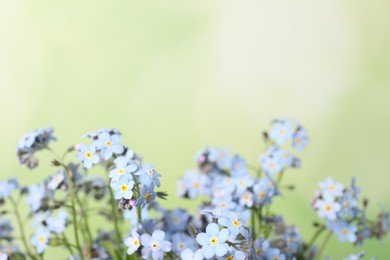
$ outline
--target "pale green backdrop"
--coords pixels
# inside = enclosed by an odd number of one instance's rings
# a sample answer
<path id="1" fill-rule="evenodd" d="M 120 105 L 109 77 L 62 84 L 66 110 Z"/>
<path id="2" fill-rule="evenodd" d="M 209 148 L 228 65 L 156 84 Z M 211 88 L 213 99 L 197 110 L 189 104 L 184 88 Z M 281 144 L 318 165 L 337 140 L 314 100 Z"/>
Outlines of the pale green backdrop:
<path id="1" fill-rule="evenodd" d="M 92 1 L 58 0 L 10 1 L 0 0 L 0 117 L 1 121 L 0 156 L 0 174 L 2 178 L 16 175 L 22 184 L 37 182 L 55 170 L 49 166 L 30 171 L 17 165 L 15 154 L 17 141 L 25 132 L 41 127 L 53 126 L 59 141 L 53 146 L 58 151 L 81 141 L 80 136 L 89 131 L 104 127 L 115 127 L 123 131 L 123 141 L 154 165 L 162 175 L 162 189 L 170 192 L 169 200 L 164 205 L 174 207 L 185 203 L 175 197 L 175 181 L 185 170 L 193 167 L 193 155 L 206 144 L 225 147 L 246 157 L 254 165 L 264 147 L 261 141 L 261 131 L 268 127 L 271 119 L 282 116 L 294 117 L 308 128 L 311 142 L 307 150 L 301 154 L 303 170 L 287 173 L 286 183 L 294 183 L 299 188 L 295 193 L 288 192 L 278 199 L 275 208 L 290 223 L 296 223 L 305 239 L 309 239 L 312 230 L 311 223 L 318 218 L 308 206 L 318 181 L 328 176 L 345 183 L 355 176 L 365 196 L 370 198 L 370 214 L 374 215 L 382 206 L 390 210 L 390 122 L 390 2 L 385 0 L 269 1 Z M 367 242 L 363 248 L 354 248 L 333 239 L 325 253 L 336 260 L 363 249 L 369 256 L 390 259 L 390 239 L 381 242 Z"/>

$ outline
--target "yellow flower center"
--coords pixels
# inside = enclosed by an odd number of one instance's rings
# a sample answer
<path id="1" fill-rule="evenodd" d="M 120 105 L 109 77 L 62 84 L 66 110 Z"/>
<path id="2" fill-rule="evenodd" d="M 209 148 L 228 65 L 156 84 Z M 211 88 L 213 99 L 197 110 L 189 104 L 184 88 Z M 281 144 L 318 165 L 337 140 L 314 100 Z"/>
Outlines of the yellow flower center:
<path id="1" fill-rule="evenodd" d="M 250 197 L 248 194 L 245 194 L 243 195 L 244 199 L 248 200 Z"/>
<path id="2" fill-rule="evenodd" d="M 326 211 L 330 211 L 332 209 L 331 205 L 326 205 L 325 208 Z"/>
<path id="3" fill-rule="evenodd" d="M 332 191 L 336 188 L 332 185 L 329 185 L 328 189 L 331 191 Z"/>
<path id="4" fill-rule="evenodd" d="M 137 239 L 136 238 L 133 242 L 134 247 L 135 246 L 138 246 L 139 244 L 139 240 Z"/>
<path id="5" fill-rule="evenodd" d="M 210 244 L 213 245 L 217 245 L 218 243 L 218 239 L 216 237 L 212 237 L 210 240 Z"/>
<path id="6" fill-rule="evenodd" d="M 224 259 L 227 260 L 233 260 L 233 257 L 229 256 L 228 256 Z"/>
<path id="7" fill-rule="evenodd" d="M 284 129 L 280 129 L 279 132 L 280 135 L 283 135 L 285 133 Z"/>
<path id="8" fill-rule="evenodd" d="M 262 251 L 258 248 L 256 248 L 255 251 L 256 255 L 259 256 L 261 252 Z"/>
<path id="9" fill-rule="evenodd" d="M 106 148 L 107 147 L 110 147 L 112 144 L 113 143 L 109 140 L 108 139 L 105 143 Z"/>
<path id="10" fill-rule="evenodd" d="M 259 192 L 258 195 L 259 198 L 262 199 L 265 197 L 265 193 L 263 192 Z"/>
<path id="11" fill-rule="evenodd" d="M 275 164 L 272 162 L 269 163 L 269 168 L 272 169 L 275 167 Z"/>
<path id="12" fill-rule="evenodd" d="M 224 202 L 221 202 L 220 205 L 221 208 L 224 208 L 228 205 Z"/>
<path id="13" fill-rule="evenodd" d="M 275 256 L 275 257 L 272 258 L 272 260 L 278 260 L 279 258 Z"/>
<path id="14" fill-rule="evenodd" d="M 85 155 L 88 159 L 92 158 L 92 152 L 88 151 L 85 153 Z"/>
<path id="15" fill-rule="evenodd" d="M 146 193 L 144 197 L 145 197 L 146 201 L 147 200 L 151 197 L 151 194 L 150 193 Z"/>
<path id="16" fill-rule="evenodd" d="M 197 189 L 198 187 L 199 189 L 200 185 L 198 182 L 194 182 L 192 186 L 193 186 L 193 188 Z"/>
<path id="17" fill-rule="evenodd" d="M 298 137 L 296 137 L 295 140 L 295 142 L 299 144 L 301 141 L 302 140 Z"/>
<path id="18" fill-rule="evenodd" d="M 238 220 L 233 220 L 232 223 L 233 226 L 238 227 L 240 226 L 240 224 Z"/>
<path id="19" fill-rule="evenodd" d="M 120 169 L 118 169 L 118 175 L 122 175 L 124 173 L 124 169 L 122 168 Z"/>
<path id="20" fill-rule="evenodd" d="M 148 171 L 147 169 L 147 174 L 151 176 L 153 175 L 153 169 L 149 169 Z"/>
<path id="21" fill-rule="evenodd" d="M 224 182 L 226 183 L 224 184 L 228 184 L 232 181 L 231 180 L 230 178 L 225 178 Z"/>
<path id="22" fill-rule="evenodd" d="M 43 235 L 39 236 L 38 240 L 42 243 L 44 243 L 45 239 L 45 237 L 46 236 Z"/>
<path id="23" fill-rule="evenodd" d="M 124 192 L 128 190 L 128 186 L 124 184 L 122 184 L 120 188 L 121 191 Z"/>
<path id="24" fill-rule="evenodd" d="M 349 204 L 348 201 L 345 201 L 344 204 L 343 204 L 345 208 L 348 208 Z"/>
<path id="25" fill-rule="evenodd" d="M 343 235 L 347 235 L 348 233 L 348 231 L 345 227 L 342 231 Z"/>

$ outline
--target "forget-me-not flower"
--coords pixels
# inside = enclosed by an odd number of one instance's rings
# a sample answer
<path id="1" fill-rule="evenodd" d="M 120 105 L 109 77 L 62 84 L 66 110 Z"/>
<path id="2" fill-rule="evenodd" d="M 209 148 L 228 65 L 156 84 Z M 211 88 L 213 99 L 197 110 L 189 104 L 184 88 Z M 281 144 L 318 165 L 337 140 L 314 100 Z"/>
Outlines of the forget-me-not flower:
<path id="1" fill-rule="evenodd" d="M 151 255 L 153 259 L 154 260 L 162 260 L 164 252 L 168 252 L 171 251 L 171 244 L 168 240 L 164 240 L 165 236 L 165 232 L 161 230 L 156 230 L 151 234 L 153 235 L 150 235 L 146 233 L 141 235 L 140 240 L 140 241 L 143 246 L 142 253 L 142 257 L 147 260 Z"/>
<path id="2" fill-rule="evenodd" d="M 46 221 L 48 229 L 53 232 L 59 234 L 63 233 L 65 231 L 67 219 L 67 215 L 65 211 L 63 210 L 59 210 L 57 216 L 55 217 L 49 217 Z"/>
<path id="3" fill-rule="evenodd" d="M 206 232 L 199 233 L 196 237 L 196 241 L 202 246 L 201 251 L 205 258 L 210 258 L 214 256 L 220 257 L 225 255 L 228 251 L 228 245 L 226 242 L 229 236 L 229 230 L 225 228 L 220 230 L 216 223 L 209 223 L 206 228 Z"/>
<path id="4" fill-rule="evenodd" d="M 134 185 L 134 181 L 132 179 L 125 175 L 124 175 L 117 179 L 112 179 L 110 185 L 111 187 L 114 191 L 114 195 L 115 199 L 122 199 L 120 198 L 131 199 L 133 195 L 133 194 L 132 190 Z"/>
<path id="5" fill-rule="evenodd" d="M 47 247 L 48 239 L 49 241 L 50 232 L 49 230 L 41 226 L 37 228 L 35 234 L 31 239 L 31 244 L 35 246 L 38 254 L 42 253 L 45 249 Z"/>
<path id="6" fill-rule="evenodd" d="M 96 152 L 95 146 L 91 145 L 92 146 L 89 146 L 83 143 L 79 145 L 79 151 L 76 156 L 79 161 L 83 162 L 84 167 L 88 169 L 90 169 L 93 165 L 98 163 L 100 159 Z"/>
<path id="7" fill-rule="evenodd" d="M 116 134 L 111 135 L 107 132 L 103 132 L 98 135 L 98 139 L 93 142 L 93 145 L 99 150 L 101 155 L 104 160 L 107 160 L 111 158 L 113 154 L 119 154 L 123 153 L 124 149 L 124 148 L 120 143 L 120 136 Z"/>

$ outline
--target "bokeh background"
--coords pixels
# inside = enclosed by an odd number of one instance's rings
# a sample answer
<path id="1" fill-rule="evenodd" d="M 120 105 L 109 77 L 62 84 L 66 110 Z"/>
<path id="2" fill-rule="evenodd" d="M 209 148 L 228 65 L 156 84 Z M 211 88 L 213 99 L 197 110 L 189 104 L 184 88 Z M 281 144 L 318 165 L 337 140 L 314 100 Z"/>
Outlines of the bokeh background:
<path id="1" fill-rule="evenodd" d="M 370 198 L 369 214 L 374 217 L 381 207 L 390 209 L 390 136 L 390 2 L 386 0 L 268 1 L 113 1 L 108 2 L 64 0 L 53 1 L 36 0 L 32 1 L 0 1 L 0 117 L 1 121 L 0 156 L 0 178 L 16 176 L 22 184 L 38 182 L 55 170 L 47 165 L 31 171 L 18 165 L 15 155 L 17 141 L 26 132 L 37 128 L 53 126 L 58 140 L 52 147 L 59 152 L 80 141 L 84 133 L 104 127 L 116 127 L 122 131 L 124 142 L 154 165 L 162 175 L 162 189 L 170 192 L 169 200 L 163 204 L 171 208 L 181 205 L 194 206 L 175 197 L 176 180 L 187 169 L 194 167 L 193 155 L 205 145 L 228 147 L 254 165 L 264 148 L 260 133 L 269 127 L 270 120 L 277 117 L 291 117 L 301 122 L 309 131 L 311 144 L 300 156 L 303 162 L 302 169 L 288 172 L 284 181 L 298 186 L 296 192 L 285 192 L 283 197 L 276 199 L 274 210 L 284 215 L 287 222 L 298 226 L 303 237 L 308 239 L 313 231 L 311 224 L 317 218 L 309 204 L 318 181 L 330 176 L 346 184 L 355 176 L 364 196 Z M 333 238 L 324 254 L 339 260 L 350 253 L 365 250 L 368 255 L 387 260 L 390 256 L 390 238 L 380 242 L 367 242 L 361 249 L 339 243 Z M 42 155 L 42 164 L 50 162 Z"/>

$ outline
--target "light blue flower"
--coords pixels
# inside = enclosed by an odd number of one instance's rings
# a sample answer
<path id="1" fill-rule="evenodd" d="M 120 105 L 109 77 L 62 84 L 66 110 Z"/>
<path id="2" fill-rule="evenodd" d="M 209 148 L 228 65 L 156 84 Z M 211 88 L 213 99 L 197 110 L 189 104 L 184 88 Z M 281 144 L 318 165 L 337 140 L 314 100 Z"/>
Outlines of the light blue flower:
<path id="1" fill-rule="evenodd" d="M 174 233 L 172 236 L 172 251 L 174 251 L 179 257 L 181 254 L 181 252 L 188 248 L 192 250 L 195 250 L 196 248 L 195 241 L 193 238 L 186 234 L 181 232 L 182 233 Z"/>
<path id="2" fill-rule="evenodd" d="M 292 132 L 291 125 L 287 122 L 283 120 L 275 120 L 273 123 L 273 128 L 268 132 L 268 136 L 279 145 L 281 146 L 282 145 L 287 141 L 291 140 L 292 138 Z"/>
<path id="3" fill-rule="evenodd" d="M 190 216 L 186 209 L 176 208 L 175 209 L 168 211 L 163 212 L 164 216 L 166 229 L 167 231 L 172 233 L 177 232 L 183 232 L 187 230 L 189 221 L 190 220 Z"/>
<path id="4" fill-rule="evenodd" d="M 253 187 L 254 199 L 257 205 L 266 205 L 270 203 L 271 203 L 273 196 L 277 194 L 277 192 L 273 183 L 271 180 L 265 177 L 261 179 L 259 183 L 256 183 Z"/>
<path id="5" fill-rule="evenodd" d="M 136 228 L 134 228 L 131 233 L 131 236 L 130 236 L 124 240 L 124 244 L 128 247 L 127 252 L 128 255 L 132 255 L 135 251 L 137 251 L 141 244 L 139 238 L 140 240 L 140 236 L 138 233 Z"/>
<path id="6" fill-rule="evenodd" d="M 2 198 L 9 197 L 12 191 L 18 188 L 19 186 L 17 181 L 15 178 L 11 178 L 5 181 L 0 182 L 0 198 Z"/>
<path id="7" fill-rule="evenodd" d="M 217 260 L 224 260 L 228 259 L 235 260 L 244 260 L 248 259 L 246 254 L 242 251 L 239 251 L 233 248 L 234 247 L 229 247 L 228 252 L 227 254 L 221 257 L 218 257 Z"/>
<path id="8" fill-rule="evenodd" d="M 343 185 L 340 183 L 336 183 L 332 180 L 334 179 L 330 177 L 325 180 L 321 182 L 318 183 L 319 187 L 322 189 L 322 193 L 324 197 L 334 198 L 337 197 L 341 196 L 343 192 Z"/>
<path id="9" fill-rule="evenodd" d="M 188 196 L 190 198 L 195 198 L 198 196 L 202 195 L 206 195 L 206 196 L 210 194 L 209 181 L 209 180 L 206 175 L 198 170 L 190 170 L 192 171 L 187 171 L 184 175 L 183 179 L 184 189 L 184 196 Z"/>
<path id="10" fill-rule="evenodd" d="M 241 234 L 245 237 L 249 234 L 245 227 L 246 223 L 242 220 L 239 218 L 237 214 L 231 211 L 228 211 L 218 219 L 218 223 L 223 226 L 227 228 L 229 230 L 230 234 L 229 240 L 234 240 L 237 235 Z"/>
<path id="11" fill-rule="evenodd" d="M 164 232 L 160 230 L 156 230 L 152 233 L 151 237 L 150 235 L 146 233 L 141 235 L 140 240 L 140 241 L 143 246 L 142 253 L 142 257 L 147 260 L 151 255 L 153 259 L 154 260 L 162 260 L 164 252 L 168 252 L 171 251 L 171 244 L 168 240 L 164 240 L 165 236 L 165 232 Z"/>
<path id="12" fill-rule="evenodd" d="M 63 210 L 59 210 L 56 217 L 49 217 L 46 222 L 49 230 L 55 233 L 60 234 L 64 232 L 66 228 L 67 216 L 66 212 Z"/>
<path id="13" fill-rule="evenodd" d="M 225 255 L 228 251 L 228 245 L 226 242 L 229 236 L 229 232 L 228 229 L 224 228 L 220 230 L 216 223 L 209 223 L 206 228 L 206 232 L 199 233 L 196 237 L 198 244 L 202 246 L 201 251 L 205 258 L 210 258 L 214 256 L 220 257 Z"/>
<path id="14" fill-rule="evenodd" d="M 135 207 L 131 207 L 133 208 L 129 210 L 123 210 L 123 213 L 124 219 L 128 220 L 130 222 L 131 226 L 134 226 L 140 223 L 149 218 L 149 211 L 147 207 L 142 208 L 141 211 L 141 216 L 142 220 L 140 222 L 138 219 L 138 214 L 137 210 L 139 210 Z"/>
<path id="15" fill-rule="evenodd" d="M 203 260 L 204 258 L 200 249 L 193 252 L 191 249 L 187 248 L 188 249 L 183 250 L 180 256 L 182 260 Z"/>
<path id="16" fill-rule="evenodd" d="M 314 205 L 314 206 L 317 210 L 317 212 L 318 216 L 322 218 L 326 218 L 330 220 L 335 220 L 338 212 L 341 208 L 341 205 L 330 198 L 325 198 L 322 200 L 317 200 Z"/>
<path id="17" fill-rule="evenodd" d="M 236 186 L 236 194 L 239 195 L 240 195 L 247 191 L 247 189 L 253 185 L 254 183 L 254 181 L 252 177 L 248 175 L 242 175 L 244 176 L 234 178 L 234 182 Z"/>
<path id="18" fill-rule="evenodd" d="M 96 154 L 96 150 L 94 146 L 93 145 L 89 146 L 83 143 L 79 145 L 79 152 L 78 152 L 76 157 L 79 161 L 83 162 L 85 168 L 90 169 L 93 165 L 98 163 L 100 159 L 99 160 L 99 156 Z"/>
<path id="19" fill-rule="evenodd" d="M 259 160 L 262 171 L 266 173 L 267 174 L 273 175 L 280 172 L 284 167 L 285 163 L 282 158 L 278 148 L 276 146 L 272 146 L 270 147 L 269 147 L 264 155 L 260 156 Z"/>
<path id="20" fill-rule="evenodd" d="M 356 254 L 352 254 L 347 257 L 348 258 L 342 259 L 345 260 L 358 260 L 362 258 L 364 258 L 362 257 L 366 254 L 364 253 L 366 252 L 362 251 Z M 374 259 L 372 258 L 371 258 L 372 260 Z"/>
<path id="21" fill-rule="evenodd" d="M 336 226 L 334 230 L 334 232 L 337 236 L 338 240 L 341 242 L 347 242 L 352 243 L 356 242 L 357 238 L 356 234 L 357 228 L 358 228 L 356 224 L 353 223 L 349 224 L 348 222 L 344 221 L 338 221 Z"/>
<path id="22" fill-rule="evenodd" d="M 134 185 L 134 181 L 130 178 L 127 176 L 123 175 L 118 179 L 112 179 L 110 185 L 111 187 L 114 191 L 114 195 L 115 199 L 122 199 L 120 198 L 131 199 L 133 195 L 133 194 L 132 190 Z"/>
<path id="23" fill-rule="evenodd" d="M 152 184 L 148 185 L 150 186 L 142 185 L 140 192 L 140 196 L 137 201 L 135 205 L 137 207 L 143 207 L 147 204 L 153 202 L 156 196 L 156 194 L 154 191 L 154 185 Z"/>
<path id="24" fill-rule="evenodd" d="M 239 204 L 243 206 L 249 207 L 249 208 L 253 206 L 254 202 L 253 198 L 253 194 L 249 191 L 245 191 L 247 192 L 242 193 L 242 195 L 241 195 L 239 200 Z"/>
<path id="25" fill-rule="evenodd" d="M 116 160 L 114 161 L 115 165 L 115 168 L 114 168 L 110 171 L 109 176 L 112 179 L 119 179 L 121 175 L 126 175 L 130 178 L 132 178 L 131 172 L 132 173 L 134 173 L 137 169 L 138 167 L 136 163 L 125 159 L 123 160 Z"/>
<path id="26" fill-rule="evenodd" d="M 113 154 L 119 154 L 123 153 L 124 149 L 124 148 L 120 143 L 120 136 L 116 134 L 111 135 L 107 132 L 103 132 L 98 135 L 98 139 L 93 142 L 93 145 L 99 150 L 101 155 L 104 160 L 107 160 L 111 158 Z"/>
<path id="27" fill-rule="evenodd" d="M 36 250 L 39 255 L 41 253 L 46 249 L 50 234 L 49 230 L 41 226 L 37 228 L 37 229 L 34 236 L 31 239 L 30 243 L 36 247 Z"/>
<path id="28" fill-rule="evenodd" d="M 299 126 L 293 134 L 292 139 L 292 146 L 298 151 L 300 151 L 304 149 L 307 145 L 309 140 L 307 134 L 306 129 L 300 127 Z"/>
<path id="29" fill-rule="evenodd" d="M 38 164 L 38 159 L 33 156 L 35 152 L 43 149 L 48 146 L 49 142 L 52 140 L 57 140 L 52 135 L 54 130 L 51 128 L 47 128 L 43 129 L 38 129 L 32 132 L 28 133 L 21 138 L 18 143 L 17 154 L 18 159 L 20 164 L 26 166 L 31 169 L 35 168 Z"/>
<path id="30" fill-rule="evenodd" d="M 280 252 L 281 251 L 277 248 L 268 248 L 265 253 L 266 257 L 267 260 L 285 260 L 286 258 L 284 254 Z"/>
<path id="31" fill-rule="evenodd" d="M 28 187 L 28 194 L 26 197 L 26 203 L 30 206 L 30 210 L 33 211 L 35 211 L 39 209 L 41 205 L 42 201 L 45 196 L 45 189 L 44 185 L 40 184 L 35 184 L 37 185 L 32 185 Z"/>
<path id="32" fill-rule="evenodd" d="M 34 217 L 32 225 L 32 227 L 36 227 L 42 224 L 50 215 L 50 211 L 47 211 L 43 212 L 37 212 L 33 215 Z"/>
<path id="33" fill-rule="evenodd" d="M 52 190 L 53 191 L 57 189 L 65 179 L 65 175 L 63 171 L 60 171 L 60 172 L 50 177 L 50 179 L 48 183 L 47 184 L 48 189 Z"/>
<path id="34" fill-rule="evenodd" d="M 133 174 L 141 176 L 140 177 L 140 182 L 141 184 L 149 186 L 152 183 L 158 187 L 160 187 L 160 182 L 158 178 L 158 177 L 162 176 L 158 173 L 157 173 L 151 164 L 147 164 L 146 163 L 142 164 L 142 166 L 143 167 Z"/>
<path id="35" fill-rule="evenodd" d="M 215 163 L 219 169 L 223 170 L 224 169 L 228 169 L 230 165 L 229 149 L 213 148 L 211 148 L 209 149 L 208 160 L 211 162 Z"/>
<path id="36" fill-rule="evenodd" d="M 230 161 L 229 170 L 230 168 L 231 176 L 235 178 L 240 178 L 245 176 L 249 176 L 249 172 L 247 168 L 247 166 L 245 160 L 238 155 L 234 155 Z"/>

